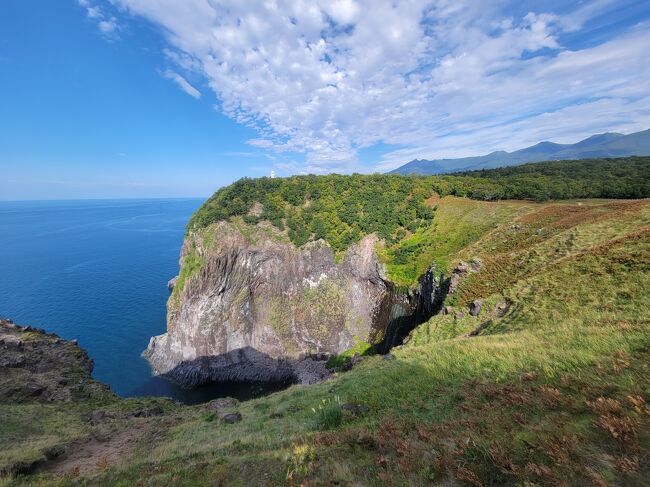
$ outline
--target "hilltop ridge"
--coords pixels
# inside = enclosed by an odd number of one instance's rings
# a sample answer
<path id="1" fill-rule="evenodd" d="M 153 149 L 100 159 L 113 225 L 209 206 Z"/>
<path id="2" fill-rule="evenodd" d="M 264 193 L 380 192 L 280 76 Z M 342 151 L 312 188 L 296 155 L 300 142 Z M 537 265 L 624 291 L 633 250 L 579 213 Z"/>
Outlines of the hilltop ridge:
<path id="1" fill-rule="evenodd" d="M 284 234 L 297 248 L 311 241 L 323 240 L 339 254 L 369 234 L 374 234 L 386 244 L 380 256 L 388 265 L 388 277 L 399 285 L 415 286 L 430 263 L 422 262 L 416 271 L 406 276 L 397 276 L 393 267 L 415 259 L 427 245 L 421 238 L 435 223 L 436 198 L 450 195 L 486 201 L 514 199 L 540 201 L 580 198 L 650 198 L 650 156 L 612 159 L 592 159 L 577 161 L 553 161 L 503 168 L 435 176 L 361 175 L 296 176 L 285 178 L 242 179 L 217 191 L 194 213 L 187 226 L 188 234 L 218 222 L 239 217 L 247 227 L 264 221 Z"/>

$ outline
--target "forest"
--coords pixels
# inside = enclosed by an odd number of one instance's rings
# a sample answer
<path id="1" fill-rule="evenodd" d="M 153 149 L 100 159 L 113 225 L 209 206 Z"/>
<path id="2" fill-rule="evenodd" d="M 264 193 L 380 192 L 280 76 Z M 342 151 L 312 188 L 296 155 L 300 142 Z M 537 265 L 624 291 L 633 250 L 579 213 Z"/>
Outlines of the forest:
<path id="1" fill-rule="evenodd" d="M 623 158 L 553 161 L 502 168 L 434 176 L 362 174 L 317 176 L 310 175 L 281 178 L 244 178 L 218 190 L 193 216 L 188 224 L 188 231 L 239 215 L 246 223 L 255 224 L 265 219 L 281 230 L 286 230 L 294 245 L 300 246 L 311 240 L 324 239 L 338 252 L 374 232 L 390 245 L 432 224 L 436 206 L 427 202 L 431 197 L 450 195 L 488 201 L 515 199 L 541 201 L 582 198 L 606 198 L 629 199 L 650 197 L 650 157 L 627 157 Z"/>

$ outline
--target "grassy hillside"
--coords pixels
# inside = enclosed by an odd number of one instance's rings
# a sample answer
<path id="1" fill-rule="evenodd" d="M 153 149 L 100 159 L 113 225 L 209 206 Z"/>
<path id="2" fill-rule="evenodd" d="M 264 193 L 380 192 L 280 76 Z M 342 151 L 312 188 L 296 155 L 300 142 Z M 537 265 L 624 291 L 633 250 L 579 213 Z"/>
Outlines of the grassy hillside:
<path id="1" fill-rule="evenodd" d="M 298 247 L 313 239 L 324 239 L 339 253 L 368 234 L 375 233 L 387 243 L 382 256 L 388 265 L 390 276 L 398 285 L 413 286 L 434 258 L 444 263 L 445 254 L 457 250 L 481 232 L 488 221 L 472 218 L 473 206 L 456 210 L 460 215 L 447 214 L 436 217 L 436 211 L 442 213 L 446 210 L 438 204 L 437 196 L 462 196 L 484 201 L 519 199 L 534 201 L 574 198 L 635 198 L 650 197 L 650 156 L 633 158 L 546 162 L 501 169 L 442 176 L 363 175 L 297 176 L 289 178 L 275 178 L 243 179 L 218 191 L 194 214 L 188 225 L 188 231 L 208 226 L 216 221 L 241 217 L 250 225 L 265 219 L 286 233 L 290 240 Z M 490 221 L 508 216 L 508 204 L 496 209 Z M 456 216 L 462 217 L 464 228 L 453 237 Z"/>
<path id="2" fill-rule="evenodd" d="M 419 485 L 646 485 L 650 474 L 650 311 L 650 200 L 587 200 L 546 203 L 517 201 L 487 202 L 447 196 L 426 202 L 437 206 L 432 235 L 420 254 L 446 265 L 478 256 L 484 263 L 445 303 L 453 308 L 417 328 L 402 347 L 393 351 L 395 361 L 372 355 L 353 368 L 322 384 L 291 389 L 238 405 L 243 421 L 225 425 L 203 406 L 181 407 L 164 402 L 165 415 L 136 420 L 141 433 L 122 454 L 94 466 L 89 472 L 95 477 L 55 476 L 51 473 L 0 480 L 0 485 Z M 0 443 L 7 445 L 19 437 L 22 445 L 41 445 L 45 436 L 51 444 L 91 434 L 94 427 L 78 424 L 78 408 L 93 406 L 14 406 L 0 415 L 12 417 L 11 426 L 0 420 Z M 136 431 L 134 424 L 113 418 L 100 425 L 109 442 L 127 430 Z M 484 304 L 478 317 L 470 317 L 466 305 L 479 297 Z M 101 407 L 117 411 L 134 406 L 118 401 Z M 410 275 L 409 260 L 393 269 L 396 274 Z M 4 461 L 25 451 L 22 447 L 4 450 Z M 417 229 L 404 240 L 417 244 Z M 72 424 L 59 431 L 55 424 Z"/>

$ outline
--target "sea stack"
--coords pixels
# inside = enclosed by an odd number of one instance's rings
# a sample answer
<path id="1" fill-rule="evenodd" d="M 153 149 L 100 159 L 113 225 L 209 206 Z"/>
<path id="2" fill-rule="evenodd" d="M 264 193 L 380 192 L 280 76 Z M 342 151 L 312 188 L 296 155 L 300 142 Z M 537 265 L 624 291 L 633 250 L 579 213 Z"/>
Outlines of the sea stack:
<path id="1" fill-rule="evenodd" d="M 382 340 L 387 323 L 381 308 L 391 293 L 375 251 L 376 236 L 367 236 L 336 259 L 332 248 L 322 240 L 309 243 L 300 248 L 295 247 L 282 232 L 265 222 L 246 227 L 230 222 L 221 221 L 189 233 L 183 244 L 180 261 L 181 271 L 168 302 L 167 333 L 152 338 L 144 354 L 155 372 L 185 386 L 193 386 L 210 381 L 271 381 L 294 380 L 312 382 L 320 375 L 308 358 L 322 359 L 350 348 L 359 340 L 376 343 Z"/>

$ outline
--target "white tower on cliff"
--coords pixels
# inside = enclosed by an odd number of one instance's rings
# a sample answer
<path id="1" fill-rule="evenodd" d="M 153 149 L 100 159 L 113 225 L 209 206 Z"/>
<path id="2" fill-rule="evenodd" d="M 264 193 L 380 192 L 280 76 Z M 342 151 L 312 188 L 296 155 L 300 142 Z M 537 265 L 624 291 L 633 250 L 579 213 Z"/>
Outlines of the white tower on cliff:
<path id="1" fill-rule="evenodd" d="M 270 178 L 275 178 L 275 173 L 273 169 L 271 172 Z"/>

